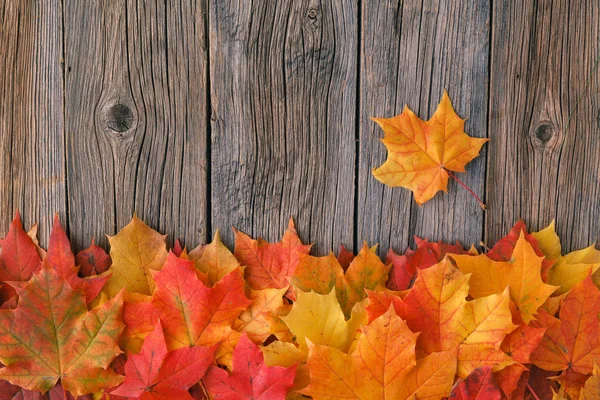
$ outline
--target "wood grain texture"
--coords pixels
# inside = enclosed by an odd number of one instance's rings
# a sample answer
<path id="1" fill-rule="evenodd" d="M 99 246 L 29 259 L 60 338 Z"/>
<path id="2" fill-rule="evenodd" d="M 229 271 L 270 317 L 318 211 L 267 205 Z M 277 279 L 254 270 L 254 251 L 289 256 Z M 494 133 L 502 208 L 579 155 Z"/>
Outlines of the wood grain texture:
<path id="1" fill-rule="evenodd" d="M 105 233 L 111 235 L 128 223 L 134 212 L 153 228 L 168 234 L 171 241 L 180 236 L 189 247 L 206 241 L 207 197 L 206 155 L 207 151 L 207 51 L 205 33 L 206 10 L 204 1 L 161 2 L 147 1 L 109 1 L 83 2 L 76 0 L 66 0 L 65 12 L 67 77 L 66 82 L 66 128 L 69 153 L 68 173 L 71 237 L 75 248 L 86 246 L 93 235 L 101 244 L 106 245 Z"/>
<path id="2" fill-rule="evenodd" d="M 24 224 L 27 228 L 39 220 L 40 226 L 39 236 L 42 245 L 46 245 L 54 213 L 58 211 L 63 220 L 67 212 L 66 195 L 63 104 L 63 76 L 62 65 L 63 45 L 62 6 L 59 0 L 39 2 L 23 0 L 0 0 L 0 7 L 0 236 L 4 236 L 17 208 L 21 213 Z"/>
<path id="3" fill-rule="evenodd" d="M 486 243 L 493 243 L 507 232 L 511 225 L 520 217 L 534 230 L 544 227 L 554 219 L 565 251 L 587 246 L 600 238 L 600 163 L 600 77 L 597 67 L 600 45 L 600 4 L 596 1 L 563 1 L 515 2 L 494 2 L 490 103 L 490 135 L 492 139 L 489 149 L 487 194 L 489 209 L 486 215 Z"/>
<path id="4" fill-rule="evenodd" d="M 458 115 L 467 119 L 465 130 L 470 136 L 485 137 L 487 130 L 489 27 L 489 5 L 479 1 L 403 1 L 363 1 L 362 16 L 360 131 L 360 143 L 358 187 L 358 212 L 357 229 L 359 238 L 380 243 L 380 254 L 384 255 L 389 247 L 404 252 L 413 234 L 435 240 L 460 241 L 466 244 L 477 243 L 483 238 L 483 212 L 470 194 L 454 182 L 449 182 L 448 194 L 437 196 L 421 207 L 415 203 L 410 192 L 403 188 L 389 188 L 374 179 L 371 169 L 380 165 L 386 160 L 386 148 L 377 140 L 384 136 L 379 127 L 367 117 L 391 117 L 400 113 L 406 103 L 422 119 L 429 119 L 437 107 L 444 89 L 448 91 Z M 484 146 L 482 155 L 466 166 L 468 174 L 458 174 L 459 178 L 477 193 L 484 194 L 486 150 Z"/>
<path id="5" fill-rule="evenodd" d="M 212 225 L 221 228 L 225 244 L 233 244 L 230 225 L 254 236 L 260 235 L 270 240 L 279 240 L 291 215 L 296 220 L 301 238 L 306 242 L 315 243 L 314 252 L 320 255 L 341 244 L 352 247 L 353 239 L 357 49 L 357 6 L 354 0 L 308 1 L 255 1 L 211 0 L 209 9 L 211 98 L 212 102 Z"/>

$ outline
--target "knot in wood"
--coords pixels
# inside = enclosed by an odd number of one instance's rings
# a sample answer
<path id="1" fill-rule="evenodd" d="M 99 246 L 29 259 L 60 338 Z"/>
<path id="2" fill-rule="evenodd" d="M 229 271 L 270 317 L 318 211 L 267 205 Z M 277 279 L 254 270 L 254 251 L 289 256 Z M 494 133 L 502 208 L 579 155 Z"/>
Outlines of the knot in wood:
<path id="1" fill-rule="evenodd" d="M 308 12 L 308 18 L 313 20 L 317 18 L 318 14 L 318 10 L 314 8 L 311 8 Z"/>
<path id="2" fill-rule="evenodd" d="M 548 142 L 553 138 L 555 134 L 555 130 L 553 126 L 549 123 L 541 123 L 536 129 L 535 131 L 535 135 L 540 142 L 544 143 L 544 144 Z"/>
<path id="3" fill-rule="evenodd" d="M 109 107 L 107 111 L 105 116 L 106 122 L 107 127 L 111 130 L 117 132 L 124 132 L 128 130 L 133 126 L 134 120 L 134 116 L 133 112 L 131 108 L 124 104 L 118 103 Z"/>

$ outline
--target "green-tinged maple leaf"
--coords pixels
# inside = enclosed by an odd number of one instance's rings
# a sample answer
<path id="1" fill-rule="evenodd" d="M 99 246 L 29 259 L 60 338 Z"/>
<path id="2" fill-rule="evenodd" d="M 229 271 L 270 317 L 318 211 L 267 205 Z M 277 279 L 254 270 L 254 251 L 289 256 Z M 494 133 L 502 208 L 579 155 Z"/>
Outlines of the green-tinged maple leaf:
<path id="1" fill-rule="evenodd" d="M 235 347 L 233 355 L 233 369 L 231 375 L 226 371 L 215 366 L 210 367 L 203 380 L 208 390 L 214 399 L 241 400 L 253 399 L 258 400 L 270 400 L 285 399 L 288 391 L 293 385 L 296 367 L 283 368 L 279 366 L 269 367 L 265 365 L 263 355 L 258 347 L 251 342 L 244 333 Z"/>
<path id="2" fill-rule="evenodd" d="M 242 232 L 235 230 L 235 256 L 240 263 L 246 267 L 244 273 L 246 281 L 253 289 L 258 290 L 268 288 L 283 288 L 289 285 L 288 279 L 293 275 L 299 260 L 300 254 L 308 254 L 311 246 L 302 244 L 295 229 L 294 222 L 290 219 L 287 229 L 280 243 L 269 243 L 261 239 L 255 240 Z"/>
<path id="3" fill-rule="evenodd" d="M 123 328 L 121 320 L 122 302 L 122 294 L 90 311 L 86 307 L 85 295 L 81 289 L 73 289 L 54 269 L 43 265 L 41 272 L 37 273 L 23 288 L 18 289 L 19 305 L 15 310 L 0 310 L 0 360 L 6 367 L 0 370 L 0 377 L 27 389 L 45 392 L 53 388 L 59 379 L 66 390 L 77 396 L 98 391 L 104 388 L 116 386 L 123 378 L 107 368 L 111 362 L 120 352 L 117 340 Z"/>
<path id="4" fill-rule="evenodd" d="M 531 355 L 532 362 L 539 367 L 551 371 L 561 371 L 571 368 L 576 372 L 583 374 L 592 374 L 594 360 L 600 359 L 600 324 L 599 320 L 600 310 L 600 291 L 593 283 L 590 275 L 584 281 L 574 286 L 563 301 L 559 313 L 560 319 L 555 318 L 541 310 L 538 320 L 542 326 L 548 328 L 540 344 Z"/>
<path id="5" fill-rule="evenodd" d="M 155 285 L 150 271 L 161 269 L 167 257 L 166 242 L 166 235 L 162 235 L 150 228 L 134 214 L 131 222 L 113 237 L 109 237 L 112 265 L 110 269 L 113 273 L 104 290 L 108 296 L 112 297 L 124 287 L 130 292 L 152 295 Z"/>
<path id="6" fill-rule="evenodd" d="M 156 320 L 160 318 L 165 334 L 167 348 L 171 350 L 194 345 L 209 346 L 222 342 L 217 354 L 218 358 L 231 351 L 239 336 L 231 327 L 242 311 L 252 303 L 244 295 L 242 274 L 239 268 L 226 275 L 210 289 L 198 279 L 192 261 L 176 257 L 173 253 L 169 253 L 165 266 L 159 271 L 153 273 L 156 284 L 156 290 L 148 303 L 142 301 L 126 305 L 123 318 L 127 326 L 125 333 L 131 340 L 149 333 L 148 326 L 156 324 Z"/>
<path id="7" fill-rule="evenodd" d="M 373 170 L 373 174 L 380 182 L 393 187 L 401 186 L 413 191 L 415 200 L 420 205 L 430 200 L 440 190 L 446 191 L 449 176 L 455 177 L 449 171 L 465 172 L 465 165 L 478 156 L 481 146 L 490 139 L 469 137 L 464 131 L 465 120 L 460 118 L 454 110 L 448 95 L 445 90 L 442 99 L 430 121 L 422 121 L 406 106 L 401 114 L 391 118 L 372 118 L 383 130 L 385 135 L 382 140 L 388 151 L 388 158 L 384 164 Z M 477 199 L 483 208 L 481 201 Z"/>
<path id="8" fill-rule="evenodd" d="M 484 254 L 478 256 L 460 255 L 452 255 L 452 259 L 456 262 L 457 267 L 464 273 L 471 274 L 469 285 L 469 294 L 476 299 L 485 296 L 502 292 L 508 287 L 510 291 L 510 296 L 520 313 L 523 320 L 527 323 L 533 320 L 537 311 L 551 294 L 558 288 L 547 284 L 542 281 L 541 270 L 544 258 L 537 255 L 531 244 L 527 241 L 522 231 L 514 247 L 513 253 L 510 261 L 494 261 Z"/>
<path id="9" fill-rule="evenodd" d="M 217 345 L 206 347 L 197 346 L 185 347 L 168 352 L 161 324 L 159 319 L 153 332 L 145 338 L 144 343 L 139 354 L 131 354 L 125 365 L 125 382 L 119 387 L 110 393 L 111 398 L 118 396 L 143 400 L 178 400 L 193 399 L 187 390 L 199 381 L 213 362 Z"/>
<path id="10" fill-rule="evenodd" d="M 367 297 L 365 290 L 382 291 L 386 289 L 385 283 L 388 279 L 388 274 L 390 267 L 382 263 L 376 252 L 376 246 L 370 249 L 365 243 L 358 254 L 345 272 L 338 260 L 332 253 L 324 257 L 316 257 L 308 255 L 301 255 L 300 260 L 291 281 L 294 286 L 304 292 L 312 290 L 320 294 L 328 294 L 335 287 L 337 297 L 344 313 L 348 318 L 354 305 Z"/>
<path id="11" fill-rule="evenodd" d="M 334 348 L 308 343 L 309 355 L 307 366 L 310 373 L 310 385 L 300 392 L 316 399 L 381 399 L 398 400 L 418 398 L 443 398 L 450 393 L 456 372 L 456 350 L 433 353 L 417 361 L 415 354 L 415 346 L 418 334 L 411 332 L 406 324 L 391 309 L 363 329 L 354 352 L 346 354 Z"/>

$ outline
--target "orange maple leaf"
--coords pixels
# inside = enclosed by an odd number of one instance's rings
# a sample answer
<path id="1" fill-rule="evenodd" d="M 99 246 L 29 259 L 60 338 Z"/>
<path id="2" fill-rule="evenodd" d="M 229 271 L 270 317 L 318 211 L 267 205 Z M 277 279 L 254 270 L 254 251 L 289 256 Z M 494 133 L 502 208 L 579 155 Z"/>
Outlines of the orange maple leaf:
<path id="1" fill-rule="evenodd" d="M 406 323 L 397 316 L 392 307 L 387 312 L 363 328 L 355 350 L 349 355 L 337 349 L 308 342 L 309 354 L 307 365 L 310 375 L 310 385 L 299 392 L 317 399 L 382 399 L 397 400 L 419 398 L 443 398 L 450 393 L 456 371 L 456 350 L 437 352 L 417 360 L 415 354 L 415 347 L 418 335 L 410 331 Z"/>
<path id="2" fill-rule="evenodd" d="M 385 136 L 382 141 L 388 150 L 388 158 L 384 164 L 373 170 L 374 177 L 386 185 L 404 187 L 413 191 L 415 200 L 420 206 L 431 199 L 440 190 L 447 191 L 447 184 L 449 176 L 461 183 L 479 202 L 484 207 L 480 199 L 449 171 L 465 172 L 465 165 L 479 155 L 480 148 L 490 139 L 469 137 L 464 131 L 465 120 L 460 118 L 456 113 L 445 90 L 442 99 L 435 113 L 429 121 L 423 121 L 406 106 L 401 114 L 392 118 L 372 118 L 384 130 Z"/>

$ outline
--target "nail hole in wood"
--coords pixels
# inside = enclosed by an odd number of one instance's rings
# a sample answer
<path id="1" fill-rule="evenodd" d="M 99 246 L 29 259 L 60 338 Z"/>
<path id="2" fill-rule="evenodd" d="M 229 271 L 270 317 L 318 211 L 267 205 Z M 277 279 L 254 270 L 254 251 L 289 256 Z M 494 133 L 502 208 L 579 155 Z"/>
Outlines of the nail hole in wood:
<path id="1" fill-rule="evenodd" d="M 554 129 L 551 124 L 546 123 L 542 123 L 544 124 L 539 125 L 536 130 L 535 133 L 536 137 L 543 143 L 545 143 L 551 140 L 554 135 L 555 134 Z"/>
<path id="2" fill-rule="evenodd" d="M 108 128 L 116 132 L 124 132 L 130 129 L 133 125 L 134 117 L 132 110 L 127 106 L 123 104 L 115 104 L 109 108 L 106 117 L 106 123 Z"/>

